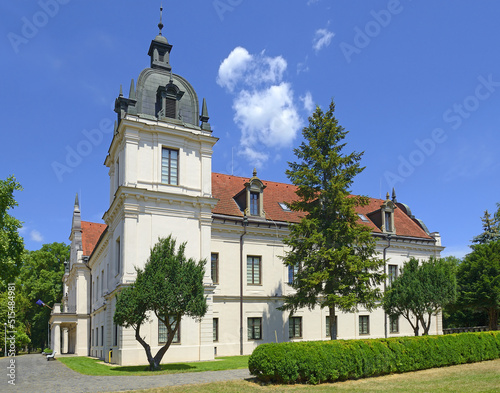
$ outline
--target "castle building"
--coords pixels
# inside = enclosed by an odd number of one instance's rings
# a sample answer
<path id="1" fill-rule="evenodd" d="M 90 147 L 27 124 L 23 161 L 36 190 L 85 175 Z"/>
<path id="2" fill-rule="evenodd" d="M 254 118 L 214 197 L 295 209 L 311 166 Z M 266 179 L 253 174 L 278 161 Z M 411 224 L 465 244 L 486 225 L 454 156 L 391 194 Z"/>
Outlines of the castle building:
<path id="1" fill-rule="evenodd" d="M 290 211 L 285 204 L 297 198 L 294 185 L 261 180 L 255 171 L 250 179 L 212 172 L 212 148 L 218 139 L 212 135 L 205 98 L 200 111 L 197 93 L 185 78 L 172 72 L 170 57 L 172 46 L 162 34 L 160 22 L 160 33 L 152 40 L 149 50 L 150 66 L 141 72 L 136 83 L 132 80 L 128 98 L 121 91 L 114 105 L 118 118 L 105 162 L 109 170 L 110 184 L 109 207 L 103 217 L 105 224 L 82 221 L 77 197 L 75 201 L 71 232 L 71 256 L 64 275 L 64 296 L 61 304 L 55 306 L 50 320 L 52 348 L 58 352 L 97 357 L 121 365 L 147 364 L 145 351 L 135 338 L 134 330 L 115 325 L 113 319 L 117 296 L 122 289 L 135 281 L 135 266 L 143 267 L 159 237 L 174 236 L 178 243 L 187 242 L 186 256 L 207 261 L 204 282 L 208 311 L 201 321 L 183 317 L 177 337 L 163 358 L 163 362 L 209 360 L 216 356 L 248 354 L 260 343 L 329 339 L 328 309 L 299 310 L 291 316 L 277 309 L 283 302 L 283 298 L 293 290 L 289 284 L 295 272 L 283 265 L 281 258 L 287 251 L 281 240 L 287 235 L 290 223 L 299 222 L 300 214 Z M 429 232 L 423 222 L 413 216 L 408 206 L 397 202 L 394 192 L 391 199 L 370 199 L 369 205 L 357 209 L 360 222 L 372 229 L 380 257 L 385 258 L 388 286 L 409 258 L 427 259 L 431 256 L 438 257 L 443 249 L 439 234 Z M 361 309 L 354 313 L 339 313 L 336 322 L 337 337 L 341 339 L 370 338 L 413 335 L 413 330 L 404 318 L 389 319 L 380 308 L 372 312 Z M 166 340 L 166 327 L 153 316 L 140 329 L 155 354 Z M 441 314 L 432 317 L 431 333 L 442 334 Z"/>

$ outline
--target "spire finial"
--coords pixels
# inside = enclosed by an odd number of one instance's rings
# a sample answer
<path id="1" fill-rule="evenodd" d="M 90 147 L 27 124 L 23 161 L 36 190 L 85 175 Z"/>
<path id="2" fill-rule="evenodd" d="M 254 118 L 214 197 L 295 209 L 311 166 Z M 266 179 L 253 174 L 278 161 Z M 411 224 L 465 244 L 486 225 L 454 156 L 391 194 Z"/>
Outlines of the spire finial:
<path id="1" fill-rule="evenodd" d="M 253 177 L 256 177 L 257 175 L 257 171 L 255 167 L 253 170 Z"/>
<path id="2" fill-rule="evenodd" d="M 395 188 L 393 186 L 392 193 L 392 201 L 395 203 L 397 203 Z"/>
<path id="3" fill-rule="evenodd" d="M 74 206 L 79 208 L 79 202 L 78 193 L 76 193 Z"/>
<path id="4" fill-rule="evenodd" d="M 388 191 L 386 195 L 386 200 L 390 200 L 390 195 Z"/>
<path id="5" fill-rule="evenodd" d="M 159 30 L 159 34 L 161 37 L 162 33 L 162 30 L 164 26 L 162 22 L 162 13 L 163 9 L 162 4 L 161 2 L 160 11 L 160 21 L 158 25 Z"/>

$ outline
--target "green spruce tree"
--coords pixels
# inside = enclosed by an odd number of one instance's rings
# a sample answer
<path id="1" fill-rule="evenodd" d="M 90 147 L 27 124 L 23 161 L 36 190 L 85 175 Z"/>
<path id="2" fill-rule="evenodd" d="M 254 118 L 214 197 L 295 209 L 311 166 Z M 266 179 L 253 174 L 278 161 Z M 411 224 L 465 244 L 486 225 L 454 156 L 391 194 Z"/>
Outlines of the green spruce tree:
<path id="1" fill-rule="evenodd" d="M 289 235 L 283 242 L 290 248 L 284 258 L 284 264 L 297 271 L 292 284 L 297 293 L 285 297 L 285 301 L 281 309 L 293 312 L 302 307 L 313 308 L 317 305 L 329 308 L 331 338 L 336 339 L 335 318 L 336 309 L 346 312 L 355 311 L 360 304 L 370 310 L 377 306 L 377 302 L 381 297 L 381 290 L 377 287 L 383 280 L 382 268 L 384 262 L 375 256 L 375 243 L 370 229 L 360 223 L 354 208 L 368 204 L 368 197 L 350 195 L 350 190 L 354 177 L 365 169 L 359 165 L 363 153 L 353 152 L 346 155 L 343 151 L 346 145 L 343 141 L 348 133 L 339 124 L 334 115 L 335 105 L 333 100 L 325 113 L 318 106 L 309 120 L 309 125 L 303 129 L 304 142 L 294 152 L 299 161 L 290 163 L 286 175 L 297 188 L 298 199 L 289 206 L 294 211 L 303 212 L 304 216 L 299 223 L 291 225 Z"/>
<path id="2" fill-rule="evenodd" d="M 490 213 L 486 210 L 483 217 L 481 219 L 483 227 L 483 233 L 473 238 L 472 242 L 478 244 L 483 244 L 500 239 L 500 203 L 499 208 L 496 213 L 492 217 Z"/>

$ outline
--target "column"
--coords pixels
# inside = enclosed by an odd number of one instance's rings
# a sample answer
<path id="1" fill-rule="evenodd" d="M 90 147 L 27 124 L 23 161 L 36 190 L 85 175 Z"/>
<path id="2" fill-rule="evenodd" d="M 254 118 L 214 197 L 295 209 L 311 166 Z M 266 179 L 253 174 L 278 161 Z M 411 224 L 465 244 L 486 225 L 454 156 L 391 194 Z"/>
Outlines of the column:
<path id="1" fill-rule="evenodd" d="M 60 323 L 53 323 L 52 328 L 52 349 L 58 353 L 56 354 L 61 354 L 61 348 L 60 344 L 61 340 Z"/>
<path id="2" fill-rule="evenodd" d="M 65 353 L 65 354 L 69 352 L 68 350 L 69 346 L 69 332 L 68 327 L 64 327 L 63 329 L 62 327 L 62 352 L 60 353 Z"/>

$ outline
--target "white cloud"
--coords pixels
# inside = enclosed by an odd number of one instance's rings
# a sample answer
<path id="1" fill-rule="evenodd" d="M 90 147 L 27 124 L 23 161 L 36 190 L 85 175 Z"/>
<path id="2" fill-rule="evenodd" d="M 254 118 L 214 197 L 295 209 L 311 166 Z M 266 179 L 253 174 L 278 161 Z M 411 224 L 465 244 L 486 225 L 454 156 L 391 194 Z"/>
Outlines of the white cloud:
<path id="1" fill-rule="evenodd" d="M 318 0 L 308 0 L 307 3 L 307 5 L 311 5 L 316 3 L 320 1 Z"/>
<path id="2" fill-rule="evenodd" d="M 312 113 L 315 108 L 313 101 L 311 92 L 307 91 L 305 95 L 300 98 L 300 99 L 303 103 L 304 108 L 307 112 Z"/>
<path id="3" fill-rule="evenodd" d="M 232 93 L 237 85 L 246 86 L 256 86 L 280 82 L 287 67 L 287 63 L 282 56 L 278 56 L 273 58 L 266 56 L 264 51 L 257 55 L 252 55 L 244 48 L 240 47 L 236 47 L 220 65 L 217 79 L 217 83 L 222 87 L 226 88 Z"/>
<path id="4" fill-rule="evenodd" d="M 335 35 L 336 34 L 326 29 L 319 29 L 315 31 L 315 36 L 313 40 L 313 49 L 317 52 L 318 52 L 322 49 L 330 45 L 332 39 Z"/>
<path id="5" fill-rule="evenodd" d="M 30 239 L 33 241 L 37 242 L 41 242 L 43 241 L 43 237 L 41 233 L 40 232 L 36 230 L 32 230 L 30 233 Z"/>
<path id="6" fill-rule="evenodd" d="M 290 146 L 302 124 L 294 100 L 294 95 L 290 83 L 284 82 L 283 77 L 287 68 L 287 61 L 281 56 L 271 57 L 266 55 L 264 51 L 258 54 L 250 54 L 245 48 L 236 47 L 221 64 L 216 82 L 234 95 L 233 104 L 235 122 L 241 130 L 240 147 L 239 154 L 244 156 L 253 165 L 260 168 L 269 158 L 270 154 L 269 149 L 278 149 Z"/>
<path id="7" fill-rule="evenodd" d="M 297 64 L 297 75 L 298 75 L 303 72 L 307 72 L 309 71 L 309 67 L 307 63 L 308 61 L 308 56 L 307 54 L 304 60 L 304 61 Z"/>
<path id="8" fill-rule="evenodd" d="M 245 48 L 240 47 L 236 47 L 220 65 L 217 79 L 217 83 L 222 87 L 226 88 L 232 92 L 236 84 L 242 77 L 252 59 L 252 57 Z"/>

